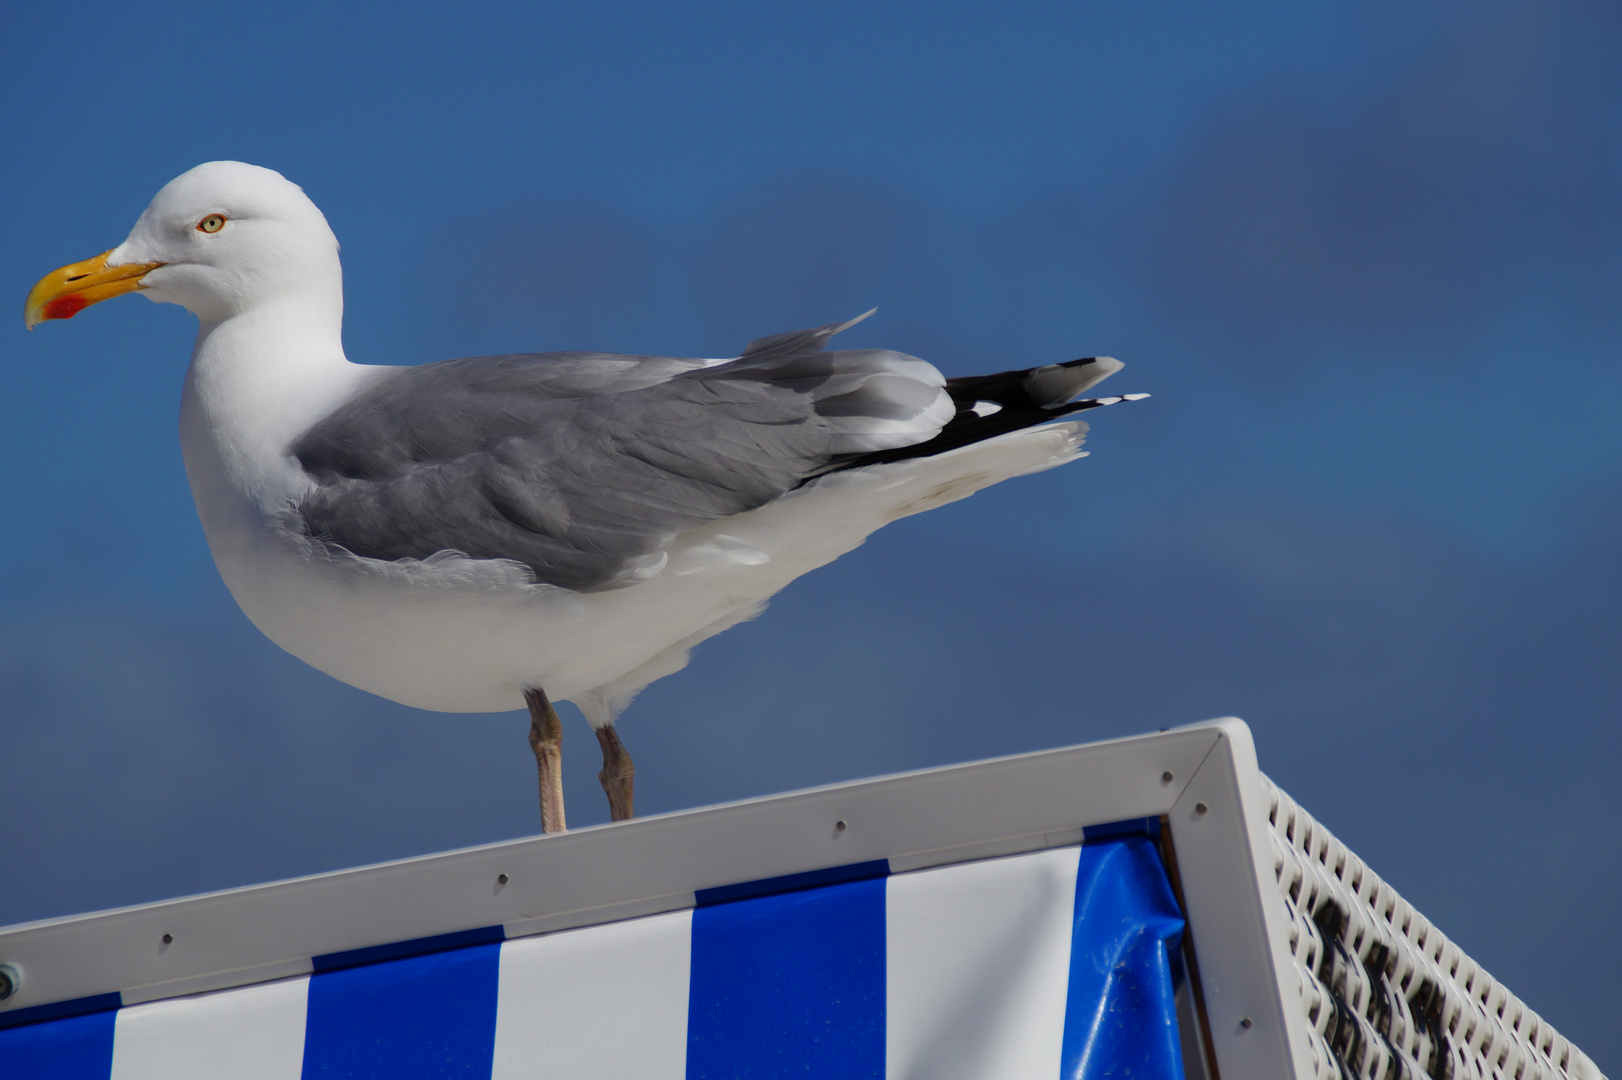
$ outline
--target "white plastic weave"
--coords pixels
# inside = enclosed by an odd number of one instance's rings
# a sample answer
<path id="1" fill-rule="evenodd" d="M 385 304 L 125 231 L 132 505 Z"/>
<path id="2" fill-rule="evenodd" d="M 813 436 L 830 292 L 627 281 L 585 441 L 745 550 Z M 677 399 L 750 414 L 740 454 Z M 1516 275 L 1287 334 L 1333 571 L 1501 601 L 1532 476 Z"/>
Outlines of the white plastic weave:
<path id="1" fill-rule="evenodd" d="M 1330 1080 L 1604 1080 L 1595 1064 L 1477 965 L 1279 788 L 1263 777 L 1270 808 L 1276 880 L 1291 917 L 1290 945 L 1299 979 L 1302 1005 L 1310 1027 L 1316 1078 Z"/>

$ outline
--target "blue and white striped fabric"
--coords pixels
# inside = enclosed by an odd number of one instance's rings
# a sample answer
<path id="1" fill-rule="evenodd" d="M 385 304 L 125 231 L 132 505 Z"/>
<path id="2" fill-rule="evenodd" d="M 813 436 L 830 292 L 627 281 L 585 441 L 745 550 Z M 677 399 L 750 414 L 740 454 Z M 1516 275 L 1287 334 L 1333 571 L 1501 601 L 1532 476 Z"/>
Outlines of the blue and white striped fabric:
<path id="1" fill-rule="evenodd" d="M 889 1078 L 1182 1077 L 1173 995 L 1182 922 L 1153 841 L 1142 835 L 1125 835 L 1074 847 L 891 875 L 883 862 L 812 875 L 831 885 L 789 879 L 703 893 L 692 910 L 507 941 L 494 940 L 378 962 L 320 960 L 311 976 L 0 1030 L 0 1075 L 10 1080 L 313 1080 L 317 1078 L 639 1078 Z"/>

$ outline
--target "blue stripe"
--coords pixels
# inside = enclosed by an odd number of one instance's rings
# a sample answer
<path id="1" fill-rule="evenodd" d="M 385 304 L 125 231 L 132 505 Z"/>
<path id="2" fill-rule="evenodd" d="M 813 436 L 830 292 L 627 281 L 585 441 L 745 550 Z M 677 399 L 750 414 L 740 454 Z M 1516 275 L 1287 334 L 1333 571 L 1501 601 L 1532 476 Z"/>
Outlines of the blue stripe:
<path id="1" fill-rule="evenodd" d="M 397 1080 L 490 1076 L 493 1060 L 500 945 L 484 945 L 316 974 L 310 981 L 302 1077 L 306 1080 L 321 1078 Z"/>
<path id="2" fill-rule="evenodd" d="M 838 866 L 700 890 L 695 893 L 696 906 L 703 907 L 745 899 L 847 882 L 883 877 L 889 874 L 889 861 L 884 859 Z"/>
<path id="3" fill-rule="evenodd" d="M 1084 844 L 1080 851 L 1075 902 L 1075 916 L 1060 1075 L 1065 1080 L 1131 1076 L 1135 1080 L 1182 1080 L 1183 1072 L 1175 1009 L 1174 958 L 1180 946 L 1184 923 L 1154 841 L 1131 835 L 1107 842 Z"/>
<path id="4" fill-rule="evenodd" d="M 116 1011 L 104 1011 L 0 1031 L 0 1076 L 7 1080 L 106 1080 L 111 1074 Z"/>
<path id="5" fill-rule="evenodd" d="M 61 1001 L 0 1013 L 0 1029 L 62 1018 L 118 1009 L 122 1004 L 121 993 L 114 992 Z"/>
<path id="6" fill-rule="evenodd" d="M 880 878 L 699 908 L 693 914 L 686 1076 L 693 1080 L 884 1077 L 886 1036 L 886 955 L 885 882 Z"/>
<path id="7" fill-rule="evenodd" d="M 312 969 L 317 973 L 365 964 L 369 964 L 475 945 L 500 942 L 504 940 L 504 930 L 501 924 L 439 935 L 320 955 L 312 958 Z"/>

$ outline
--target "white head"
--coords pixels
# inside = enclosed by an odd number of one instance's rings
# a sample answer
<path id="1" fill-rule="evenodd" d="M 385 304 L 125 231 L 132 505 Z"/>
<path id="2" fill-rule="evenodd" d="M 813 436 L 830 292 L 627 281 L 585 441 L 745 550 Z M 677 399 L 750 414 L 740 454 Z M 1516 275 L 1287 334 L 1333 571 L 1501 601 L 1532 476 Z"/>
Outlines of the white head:
<path id="1" fill-rule="evenodd" d="M 41 280 L 30 294 L 25 318 L 30 327 L 49 318 L 69 318 L 90 304 L 126 292 L 140 290 L 155 302 L 177 303 L 198 315 L 203 324 L 217 323 L 252 310 L 294 300 L 341 318 L 342 286 L 337 242 L 323 215 L 299 187 L 272 170 L 238 162 L 206 162 L 171 181 L 158 192 L 123 243 L 94 259 L 64 267 Z"/>

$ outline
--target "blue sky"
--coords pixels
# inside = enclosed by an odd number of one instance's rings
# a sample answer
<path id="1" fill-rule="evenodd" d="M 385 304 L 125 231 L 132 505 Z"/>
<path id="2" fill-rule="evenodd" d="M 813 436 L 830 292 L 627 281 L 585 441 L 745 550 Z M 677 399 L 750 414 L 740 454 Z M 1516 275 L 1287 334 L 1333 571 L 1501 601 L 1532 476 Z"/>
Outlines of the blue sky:
<path id="1" fill-rule="evenodd" d="M 650 688 L 622 720 L 647 812 L 1236 714 L 1253 724 L 1264 768 L 1493 972 L 1605 1066 L 1619 1060 L 1616 908 L 1622 845 L 1612 832 L 1622 668 L 1622 15 L 1600 3 L 697 4 L 88 5 L 8 11 L 0 49 L 7 168 L 0 172 L 0 282 L 19 307 L 0 337 L 0 499 L 11 527 L 0 532 L 0 759 L 9 764 L 0 923 L 85 910 L 534 832 L 533 777 L 520 714 L 465 719 L 413 712 L 331 682 L 259 640 L 217 582 L 189 501 L 173 427 L 193 320 L 128 298 L 25 335 L 21 298 L 43 272 L 114 246 L 161 183 L 202 160 L 234 157 L 282 170 L 323 207 L 344 245 L 350 358 L 383 364 L 561 347 L 726 356 L 755 336 L 881 310 L 848 337 L 920 354 L 954 375 L 1108 353 L 1129 363 L 1110 390 L 1153 392 L 1150 403 L 1098 413 L 1086 461 L 890 527 L 855 554 L 789 588 L 760 620 L 703 646 L 690 669 Z M 602 820 L 591 741 L 569 715 L 571 820 Z"/>

